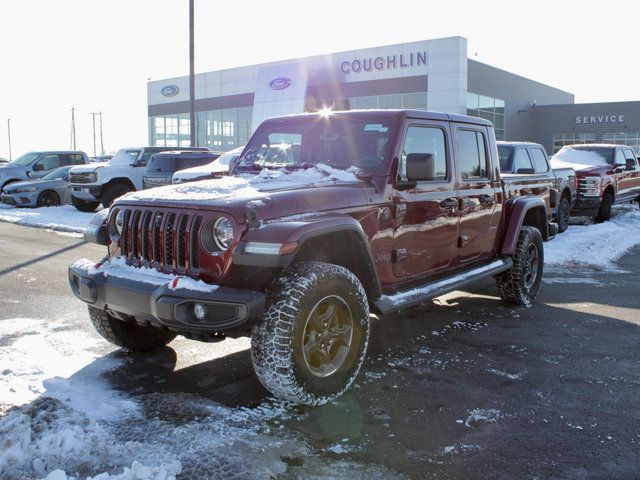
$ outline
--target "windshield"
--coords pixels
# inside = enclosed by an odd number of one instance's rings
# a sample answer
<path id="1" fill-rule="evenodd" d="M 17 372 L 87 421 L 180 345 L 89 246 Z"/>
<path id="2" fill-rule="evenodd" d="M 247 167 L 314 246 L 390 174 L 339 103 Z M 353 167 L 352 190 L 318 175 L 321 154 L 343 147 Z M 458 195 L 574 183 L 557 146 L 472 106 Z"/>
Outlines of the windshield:
<path id="1" fill-rule="evenodd" d="M 23 155 L 12 161 L 11 164 L 14 165 L 27 166 L 40 156 L 40 153 L 32 152 Z"/>
<path id="2" fill-rule="evenodd" d="M 311 116 L 304 118 L 300 117 L 269 122 L 262 125 L 252 137 L 242 155 L 235 164 L 234 171 L 255 171 L 264 168 L 307 168 L 319 164 L 324 164 L 337 169 L 347 169 L 354 166 L 368 173 L 382 173 L 391 148 L 390 141 L 395 126 L 392 119 L 376 117 L 373 121 L 356 116 L 335 114 L 327 117 Z"/>
<path id="3" fill-rule="evenodd" d="M 63 179 L 68 173 L 68 172 L 72 166 L 65 166 L 56 169 L 51 172 L 42 178 L 44 180 L 50 180 Z"/>
<path id="4" fill-rule="evenodd" d="M 240 147 L 225 153 L 217 159 L 217 163 L 228 166 L 229 164 L 230 166 L 231 161 L 237 159 L 237 158 L 242 152 L 244 148 L 245 147 Z"/>
<path id="5" fill-rule="evenodd" d="M 598 165 L 612 165 L 614 161 L 614 155 L 615 149 L 608 147 L 579 146 L 563 147 L 552 159 L 556 163 L 561 162 L 565 164 L 571 164 L 591 166 Z"/>
<path id="6" fill-rule="evenodd" d="M 499 145 L 498 148 L 500 168 L 501 172 L 512 172 L 512 159 L 513 147 L 501 145 Z"/>

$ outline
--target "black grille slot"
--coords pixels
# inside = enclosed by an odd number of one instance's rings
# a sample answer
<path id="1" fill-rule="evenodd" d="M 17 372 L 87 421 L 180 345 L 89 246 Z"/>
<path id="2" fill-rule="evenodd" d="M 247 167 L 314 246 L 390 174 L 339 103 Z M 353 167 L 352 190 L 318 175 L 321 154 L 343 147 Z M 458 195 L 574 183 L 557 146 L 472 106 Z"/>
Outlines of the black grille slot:
<path id="1" fill-rule="evenodd" d="M 233 306 L 220 305 L 216 305 L 210 310 L 211 320 L 214 323 L 220 323 L 236 319 L 238 316 L 238 311 L 237 307 Z"/>
<path id="2" fill-rule="evenodd" d="M 149 247 L 150 231 L 150 227 L 152 216 L 152 211 L 146 211 L 143 216 L 142 222 L 141 235 L 140 248 L 141 246 L 141 256 L 143 260 L 148 261 L 150 260 Z"/>
<path id="3" fill-rule="evenodd" d="M 160 212 L 156 214 L 156 215 L 153 221 L 152 228 L 153 255 L 153 261 L 159 264 L 161 263 L 160 252 L 160 236 L 163 217 L 163 214 Z"/>
<path id="4" fill-rule="evenodd" d="M 137 210 L 132 214 L 131 233 L 131 255 L 132 259 L 138 259 L 140 256 L 140 243 L 139 226 L 141 214 L 141 210 Z"/>
<path id="5" fill-rule="evenodd" d="M 166 269 L 171 270 L 173 269 L 174 250 L 174 233 L 175 213 L 168 213 L 164 228 L 164 258 L 163 265 Z"/>
<path id="6" fill-rule="evenodd" d="M 192 224 L 190 231 L 190 243 L 189 247 L 190 255 L 190 266 L 191 270 L 200 268 L 199 257 L 199 240 L 200 228 L 202 224 L 203 216 L 196 216 Z"/>
<path id="7" fill-rule="evenodd" d="M 186 245 L 185 237 L 189 218 L 187 215 L 182 215 L 180 218 L 178 227 L 176 244 L 177 248 L 177 265 L 178 269 L 182 269 L 186 267 L 186 253 L 185 255 Z"/>
<path id="8" fill-rule="evenodd" d="M 127 256 L 129 256 L 131 235 L 131 231 L 129 223 L 131 216 L 131 211 L 126 210 L 124 214 L 122 238 L 122 253 Z"/>

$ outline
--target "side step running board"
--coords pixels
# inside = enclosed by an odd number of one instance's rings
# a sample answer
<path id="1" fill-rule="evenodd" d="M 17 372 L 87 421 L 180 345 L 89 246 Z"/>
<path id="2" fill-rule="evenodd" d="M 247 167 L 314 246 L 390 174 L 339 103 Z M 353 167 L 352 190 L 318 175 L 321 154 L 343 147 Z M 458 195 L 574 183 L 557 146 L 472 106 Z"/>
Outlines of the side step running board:
<path id="1" fill-rule="evenodd" d="M 469 284 L 492 276 L 510 269 L 513 263 L 511 257 L 496 260 L 486 265 L 430 283 L 391 295 L 383 295 L 378 299 L 373 302 L 374 307 L 382 314 L 389 314 L 410 307 L 418 305 L 423 302 L 461 288 Z"/>

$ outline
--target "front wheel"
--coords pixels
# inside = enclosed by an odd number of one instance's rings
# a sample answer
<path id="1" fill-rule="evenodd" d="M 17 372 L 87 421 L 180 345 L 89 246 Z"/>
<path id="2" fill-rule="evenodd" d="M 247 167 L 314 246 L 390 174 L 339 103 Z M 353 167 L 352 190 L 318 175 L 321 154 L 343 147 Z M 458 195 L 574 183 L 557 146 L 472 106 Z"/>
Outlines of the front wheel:
<path id="1" fill-rule="evenodd" d="M 60 202 L 58 195 L 52 191 L 45 191 L 40 194 L 37 200 L 37 207 L 44 207 L 59 206 Z"/>
<path id="2" fill-rule="evenodd" d="M 83 200 L 72 196 L 71 201 L 74 207 L 80 211 L 85 212 L 91 212 L 95 210 L 99 206 L 100 202 L 92 202 Z"/>
<path id="3" fill-rule="evenodd" d="M 558 226 L 558 234 L 566 231 L 569 225 L 571 207 L 569 198 L 564 195 L 561 199 L 556 215 L 556 219 Z"/>
<path id="4" fill-rule="evenodd" d="M 369 307 L 365 291 L 357 277 L 347 269 L 337 265 L 313 262 L 294 264 L 276 279 L 267 296 L 267 310 L 262 323 L 255 327 L 252 332 L 251 353 L 254 369 L 260 382 L 273 394 L 279 398 L 307 405 L 322 405 L 338 397 L 352 385 L 364 361 L 370 329 Z"/>
<path id="5" fill-rule="evenodd" d="M 133 191 L 132 188 L 120 183 L 116 183 L 107 187 L 102 200 L 102 204 L 104 208 L 109 208 L 114 201 L 118 198 L 127 193 Z"/>
<path id="6" fill-rule="evenodd" d="M 599 210 L 598 214 L 595 218 L 595 223 L 602 223 L 610 219 L 613 202 L 613 197 L 611 192 L 606 192 L 603 197 Z"/>
<path id="7" fill-rule="evenodd" d="M 122 321 L 114 317 L 104 310 L 92 306 L 88 306 L 89 315 L 92 323 L 95 328 L 101 336 L 113 344 L 130 350 L 139 352 L 151 350 L 164 346 L 171 342 L 177 335 L 172 332 L 149 326 L 142 326 L 137 324 Z"/>
<path id="8" fill-rule="evenodd" d="M 513 257 L 513 265 L 511 269 L 495 276 L 496 284 L 500 297 L 508 304 L 519 306 L 530 306 L 538 293 L 542 279 L 544 258 L 543 243 L 542 237 L 538 228 L 522 225 Z"/>

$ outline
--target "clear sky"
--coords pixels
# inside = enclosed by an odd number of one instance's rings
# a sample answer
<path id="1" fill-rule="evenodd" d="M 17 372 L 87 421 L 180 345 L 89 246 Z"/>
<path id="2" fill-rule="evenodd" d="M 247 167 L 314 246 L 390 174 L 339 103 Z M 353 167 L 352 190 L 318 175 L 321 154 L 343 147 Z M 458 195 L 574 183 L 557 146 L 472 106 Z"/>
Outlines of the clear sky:
<path id="1" fill-rule="evenodd" d="M 467 37 L 469 57 L 574 93 L 577 102 L 640 100 L 637 20 L 640 16 L 640 2 L 614 0 L 595 2 L 561 0 L 511 1 L 370 1 L 324 0 L 228 1 L 196 0 L 196 72 L 200 72 L 324 53 L 455 35 Z M 32 149 L 70 148 L 70 108 L 75 105 L 78 147 L 92 154 L 93 148 L 90 111 L 103 111 L 105 151 L 147 143 L 146 81 L 188 74 L 188 0 L 3 0 L 0 10 L 0 156 L 8 156 L 6 119 L 11 117 L 13 157 Z"/>

